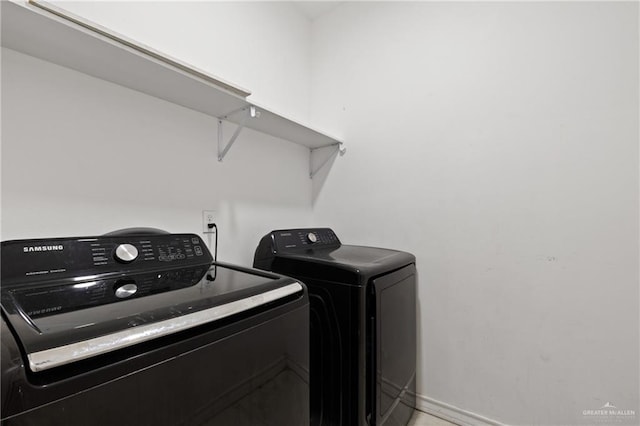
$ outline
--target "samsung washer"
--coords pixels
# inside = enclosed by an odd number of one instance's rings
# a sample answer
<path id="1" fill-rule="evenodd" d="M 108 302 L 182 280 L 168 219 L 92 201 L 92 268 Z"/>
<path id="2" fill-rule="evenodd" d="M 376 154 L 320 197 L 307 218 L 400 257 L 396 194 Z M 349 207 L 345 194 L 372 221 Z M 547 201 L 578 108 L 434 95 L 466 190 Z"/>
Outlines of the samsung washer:
<path id="1" fill-rule="evenodd" d="M 295 280 L 270 273 L 214 262 L 200 236 L 189 234 L 171 234 L 138 230 L 96 237 L 19 240 L 2 242 L 1 425 L 134 425 L 252 425 L 295 426 L 309 424 L 308 353 L 309 304 L 306 287 Z"/>

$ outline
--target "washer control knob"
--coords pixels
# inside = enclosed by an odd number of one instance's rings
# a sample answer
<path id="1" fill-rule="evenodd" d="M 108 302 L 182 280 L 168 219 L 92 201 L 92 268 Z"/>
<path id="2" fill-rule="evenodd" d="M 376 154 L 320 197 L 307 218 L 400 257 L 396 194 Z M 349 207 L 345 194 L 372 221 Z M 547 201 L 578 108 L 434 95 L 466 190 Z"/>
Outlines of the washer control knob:
<path id="1" fill-rule="evenodd" d="M 121 244 L 116 248 L 115 255 L 116 260 L 123 263 L 129 263 L 135 260 L 138 256 L 138 250 L 134 245 L 130 244 Z"/>
<path id="2" fill-rule="evenodd" d="M 316 234 L 312 232 L 311 232 L 307 234 L 307 240 L 311 243 L 315 243 L 319 240 L 318 239 Z"/>
<path id="3" fill-rule="evenodd" d="M 138 288 L 136 284 L 132 283 L 128 283 L 123 285 L 122 285 L 115 289 L 115 296 L 119 298 L 126 298 L 131 296 L 137 292 Z"/>

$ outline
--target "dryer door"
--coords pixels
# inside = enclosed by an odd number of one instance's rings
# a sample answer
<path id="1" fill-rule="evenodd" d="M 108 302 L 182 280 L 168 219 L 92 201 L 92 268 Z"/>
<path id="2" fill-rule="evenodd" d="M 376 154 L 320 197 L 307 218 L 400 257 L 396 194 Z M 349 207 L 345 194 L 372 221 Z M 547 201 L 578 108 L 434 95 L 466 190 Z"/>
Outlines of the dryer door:
<path id="1" fill-rule="evenodd" d="M 376 340 L 374 354 L 375 376 L 374 407 L 370 407 L 375 413 L 376 425 L 406 425 L 412 416 L 415 405 L 416 344 L 416 274 L 415 265 L 411 264 L 401 269 L 373 280 L 373 287 L 375 292 L 376 306 L 375 330 L 373 334 Z"/>

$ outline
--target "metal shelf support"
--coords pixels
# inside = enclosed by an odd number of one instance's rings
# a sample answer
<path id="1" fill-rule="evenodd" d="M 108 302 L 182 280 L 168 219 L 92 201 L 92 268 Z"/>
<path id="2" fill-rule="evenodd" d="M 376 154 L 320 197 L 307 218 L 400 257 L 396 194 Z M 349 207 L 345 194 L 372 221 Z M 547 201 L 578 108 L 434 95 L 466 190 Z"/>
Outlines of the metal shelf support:
<path id="1" fill-rule="evenodd" d="M 260 113 L 255 106 L 247 106 L 232 112 L 218 119 L 218 161 L 222 161 L 231 147 L 234 143 L 244 127 L 245 127 L 246 123 L 249 118 L 256 118 L 260 116 Z M 235 130 L 228 142 L 224 145 L 223 138 L 223 120 L 227 120 L 230 116 L 248 111 L 249 109 L 249 114 L 245 114 L 237 128 Z"/>
<path id="2" fill-rule="evenodd" d="M 228 152 L 237 139 L 241 132 L 248 125 L 248 120 L 260 117 L 261 113 L 254 105 L 248 105 L 233 111 L 223 116 L 218 118 L 218 161 L 222 162 Z M 338 152 L 342 157 L 346 152 L 346 148 L 342 142 L 336 142 L 336 143 L 315 148 L 310 148 L 309 161 L 309 177 L 312 179 Z M 243 114 L 239 120 L 232 120 L 237 126 L 227 143 L 225 143 L 223 133 L 223 127 L 224 121 L 231 121 L 229 118 L 238 114 Z"/>
<path id="3" fill-rule="evenodd" d="M 309 177 L 312 179 L 329 161 L 334 155 L 338 153 L 342 156 L 346 153 L 346 148 L 342 142 L 338 142 L 338 143 L 324 147 L 310 149 L 310 158 Z M 314 170 L 314 159 L 319 151 L 330 147 L 334 147 L 329 153 Z"/>

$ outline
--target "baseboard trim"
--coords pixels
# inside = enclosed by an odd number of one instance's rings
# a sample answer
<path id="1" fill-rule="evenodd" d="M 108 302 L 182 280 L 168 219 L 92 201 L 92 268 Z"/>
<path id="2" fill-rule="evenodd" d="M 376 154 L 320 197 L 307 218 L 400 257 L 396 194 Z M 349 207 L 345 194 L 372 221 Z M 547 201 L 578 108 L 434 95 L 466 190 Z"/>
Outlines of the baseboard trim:
<path id="1" fill-rule="evenodd" d="M 443 419 L 461 426 L 507 426 L 504 424 L 480 415 L 434 399 L 417 393 L 416 398 L 416 409 Z"/>

